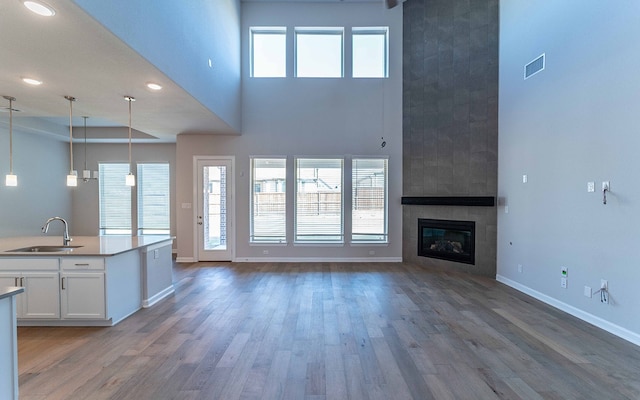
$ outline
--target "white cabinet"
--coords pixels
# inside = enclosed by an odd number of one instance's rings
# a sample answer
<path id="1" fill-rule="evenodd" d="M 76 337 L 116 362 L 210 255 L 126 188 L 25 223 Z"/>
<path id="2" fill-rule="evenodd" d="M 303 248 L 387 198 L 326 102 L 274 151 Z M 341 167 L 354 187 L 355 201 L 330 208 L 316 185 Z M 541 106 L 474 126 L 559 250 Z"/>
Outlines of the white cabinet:
<path id="1" fill-rule="evenodd" d="M 59 263 L 58 259 L 20 259 L 18 260 L 6 260 L 0 264 L 0 286 L 20 286 L 25 288 L 24 292 L 16 296 L 17 318 L 22 319 L 60 319 L 59 274 L 58 269 Z"/>
<path id="2" fill-rule="evenodd" d="M 106 319 L 104 258 L 62 258 L 61 263 L 62 271 L 60 275 L 61 282 L 60 293 L 63 319 Z"/>

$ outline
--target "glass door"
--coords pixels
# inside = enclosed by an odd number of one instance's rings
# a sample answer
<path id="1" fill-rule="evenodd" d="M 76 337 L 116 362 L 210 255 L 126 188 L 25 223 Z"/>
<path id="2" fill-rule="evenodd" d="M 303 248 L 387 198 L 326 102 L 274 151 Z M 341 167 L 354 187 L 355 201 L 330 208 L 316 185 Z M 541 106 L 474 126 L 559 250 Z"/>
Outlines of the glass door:
<path id="1" fill-rule="evenodd" d="M 233 160 L 228 158 L 197 159 L 199 195 L 197 219 L 198 243 L 198 261 L 232 261 L 234 242 L 232 232 L 233 205 L 232 200 L 233 187 L 232 168 Z"/>

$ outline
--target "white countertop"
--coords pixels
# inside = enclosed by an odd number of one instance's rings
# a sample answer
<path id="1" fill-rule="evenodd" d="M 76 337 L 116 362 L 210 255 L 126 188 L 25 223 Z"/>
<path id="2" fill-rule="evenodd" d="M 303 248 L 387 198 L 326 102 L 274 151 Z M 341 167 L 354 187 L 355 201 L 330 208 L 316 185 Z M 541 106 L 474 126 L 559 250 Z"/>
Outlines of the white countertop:
<path id="1" fill-rule="evenodd" d="M 0 238 L 0 257 L 32 257 L 45 256 L 49 257 L 56 256 L 111 256 L 128 251 L 167 241 L 172 241 L 174 237 L 167 235 L 149 235 L 141 236 L 119 235 L 111 235 L 107 236 L 72 236 L 72 241 L 69 246 L 81 246 L 64 251 L 46 252 L 13 252 L 12 250 L 33 246 L 62 246 L 62 236 L 38 236 L 6 238 Z"/>

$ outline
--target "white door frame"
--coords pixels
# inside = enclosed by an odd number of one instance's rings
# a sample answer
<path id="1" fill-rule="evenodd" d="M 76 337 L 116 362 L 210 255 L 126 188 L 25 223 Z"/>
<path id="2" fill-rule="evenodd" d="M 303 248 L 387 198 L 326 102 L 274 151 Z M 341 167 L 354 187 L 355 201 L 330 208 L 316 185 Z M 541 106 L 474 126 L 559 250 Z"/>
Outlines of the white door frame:
<path id="1" fill-rule="evenodd" d="M 235 202 L 235 156 L 193 156 L 192 173 L 193 180 L 192 183 L 192 204 L 194 204 L 192 216 L 193 232 L 193 256 L 194 262 L 198 262 L 200 257 L 199 250 L 199 229 L 197 224 L 200 199 L 198 176 L 199 176 L 198 163 L 201 161 L 230 161 L 231 165 L 230 181 L 231 183 L 231 200 L 227 205 L 227 214 L 231 220 L 231 224 L 227 223 L 228 244 L 231 255 L 231 261 L 235 261 L 236 255 L 236 231 L 235 227 L 236 223 Z"/>

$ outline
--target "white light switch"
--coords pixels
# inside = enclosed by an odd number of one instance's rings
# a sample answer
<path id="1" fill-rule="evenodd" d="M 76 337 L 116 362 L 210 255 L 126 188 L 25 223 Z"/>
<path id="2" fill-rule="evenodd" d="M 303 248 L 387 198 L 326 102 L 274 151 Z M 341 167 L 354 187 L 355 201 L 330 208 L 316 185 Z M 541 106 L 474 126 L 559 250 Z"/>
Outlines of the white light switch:
<path id="1" fill-rule="evenodd" d="M 522 181 L 523 183 L 527 183 L 528 182 L 528 178 L 527 174 L 523 174 L 522 177 Z"/>

